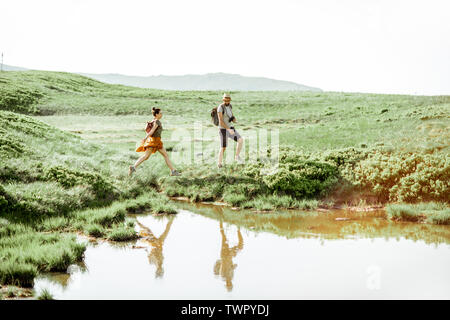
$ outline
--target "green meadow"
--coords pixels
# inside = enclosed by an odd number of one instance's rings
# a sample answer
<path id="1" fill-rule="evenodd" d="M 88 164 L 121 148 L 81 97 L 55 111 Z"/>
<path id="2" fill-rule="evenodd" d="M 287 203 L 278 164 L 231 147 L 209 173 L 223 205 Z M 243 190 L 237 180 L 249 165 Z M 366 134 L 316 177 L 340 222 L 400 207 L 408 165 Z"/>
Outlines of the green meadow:
<path id="1" fill-rule="evenodd" d="M 159 214 L 172 214 L 177 212 L 169 197 L 187 197 L 191 202 L 220 201 L 235 207 L 274 212 L 276 208 L 308 209 L 353 206 L 387 205 L 389 218 L 395 221 L 405 220 L 435 224 L 449 224 L 450 164 L 449 146 L 450 130 L 450 96 L 417 96 L 327 92 L 230 92 L 238 130 L 245 140 L 244 152 L 247 159 L 253 156 L 252 146 L 257 142 L 254 134 L 266 130 L 279 133 L 279 163 L 275 174 L 268 174 L 275 164 L 269 160 L 275 150 L 271 147 L 255 161 L 238 164 L 232 162 L 234 142 L 230 142 L 225 168 L 216 169 L 215 155 L 219 148 L 217 130 L 210 121 L 210 109 L 220 104 L 223 91 L 168 91 L 107 84 L 78 75 L 67 73 L 37 71 L 15 72 L 0 72 L 0 285 L 32 286 L 34 277 L 40 272 L 65 270 L 71 263 L 82 259 L 85 246 L 77 242 L 76 234 L 116 241 L 129 241 L 137 238 L 133 220 L 126 217 L 128 212 L 152 211 Z M 162 157 L 157 153 L 141 165 L 132 177 L 128 177 L 128 167 L 140 156 L 134 151 L 136 143 L 143 138 L 145 121 L 151 120 L 151 107 L 162 108 L 163 142 L 176 167 L 183 173 L 181 177 L 171 177 Z M 203 134 L 197 137 L 195 129 L 201 123 Z M 200 146 L 200 155 L 191 141 Z"/>

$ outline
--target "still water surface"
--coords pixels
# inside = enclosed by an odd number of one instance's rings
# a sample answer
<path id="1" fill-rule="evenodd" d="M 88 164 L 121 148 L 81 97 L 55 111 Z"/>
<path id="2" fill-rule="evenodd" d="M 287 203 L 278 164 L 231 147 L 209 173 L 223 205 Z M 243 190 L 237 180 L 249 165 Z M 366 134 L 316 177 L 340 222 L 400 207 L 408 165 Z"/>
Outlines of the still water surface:
<path id="1" fill-rule="evenodd" d="M 359 299 L 424 298 L 450 299 L 450 227 L 407 223 L 395 223 L 386 220 L 383 212 L 358 213 L 345 211 L 307 213 L 303 212 L 293 213 L 264 214 L 211 206 L 177 203 L 181 211 L 174 217 L 159 217 L 148 214 L 136 215 L 139 231 L 143 238 L 134 242 L 118 245 L 105 242 L 91 243 L 86 250 L 84 264 L 70 266 L 68 273 L 47 274 L 36 281 L 35 288 L 38 292 L 46 287 L 58 299 L 312 299 L 317 298 L 329 299 L 354 298 Z"/>

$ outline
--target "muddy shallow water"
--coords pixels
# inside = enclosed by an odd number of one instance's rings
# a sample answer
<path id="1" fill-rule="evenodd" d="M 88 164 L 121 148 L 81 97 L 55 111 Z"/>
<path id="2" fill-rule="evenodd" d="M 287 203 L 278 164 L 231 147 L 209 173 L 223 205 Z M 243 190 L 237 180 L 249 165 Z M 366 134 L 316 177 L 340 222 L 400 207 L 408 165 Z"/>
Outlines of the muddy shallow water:
<path id="1" fill-rule="evenodd" d="M 358 299 L 423 298 L 450 299 L 450 227 L 408 223 L 396 223 L 386 220 L 383 211 L 358 213 L 343 210 L 330 212 L 281 212 L 277 214 L 257 213 L 213 206 L 177 203 L 181 211 L 174 217 L 160 217 L 147 214 L 134 215 L 138 222 L 137 227 L 143 238 L 137 241 L 123 244 L 100 242 L 88 246 L 83 264 L 71 266 L 67 273 L 47 274 L 37 279 L 34 286 L 37 291 L 46 288 L 58 299 L 267 299 L 354 298 Z"/>

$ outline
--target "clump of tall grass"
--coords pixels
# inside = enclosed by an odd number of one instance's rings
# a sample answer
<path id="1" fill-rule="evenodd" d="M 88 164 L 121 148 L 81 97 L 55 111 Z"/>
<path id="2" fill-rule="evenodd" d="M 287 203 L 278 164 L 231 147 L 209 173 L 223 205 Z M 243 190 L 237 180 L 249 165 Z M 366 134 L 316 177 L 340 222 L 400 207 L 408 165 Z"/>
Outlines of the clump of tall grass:
<path id="1" fill-rule="evenodd" d="M 105 235 L 105 231 L 103 227 L 99 225 L 95 224 L 91 224 L 87 226 L 86 226 L 84 230 L 84 232 L 88 234 L 90 236 L 99 238 L 104 236 Z"/>
<path id="2" fill-rule="evenodd" d="M 69 265 L 82 259 L 86 246 L 77 242 L 75 236 L 71 235 L 51 234 L 38 232 L 30 226 L 16 223 L 2 223 L 0 226 L 0 250 L 1 254 L 0 259 L 0 283 L 7 284 L 11 284 L 24 287 L 29 287 L 33 285 L 33 280 L 38 272 L 49 271 L 65 271 Z"/>
<path id="3" fill-rule="evenodd" d="M 446 225 L 450 224 L 450 209 L 447 204 L 443 203 L 429 202 L 431 203 L 407 204 L 403 203 L 399 204 L 391 204 L 386 207 L 388 217 L 394 220 L 401 221 L 426 222 L 433 224 L 439 224 Z"/>
<path id="4" fill-rule="evenodd" d="M 48 289 L 43 289 L 40 293 L 38 297 L 36 298 L 39 300 L 54 300 L 54 298 L 53 296 Z"/>
<path id="5" fill-rule="evenodd" d="M 292 208 L 307 210 L 312 210 L 317 209 L 319 205 L 319 201 L 315 199 L 303 199 L 299 200 L 294 200 L 292 206 Z"/>
<path id="6" fill-rule="evenodd" d="M 174 205 L 169 202 L 168 198 L 153 191 L 150 191 L 134 199 L 130 199 L 114 203 L 107 207 L 90 209 L 74 212 L 69 216 L 73 221 L 71 224 L 74 229 L 82 231 L 91 236 L 98 237 L 105 237 L 110 240 L 115 241 L 125 241 L 132 240 L 137 238 L 137 234 L 134 228 L 134 221 L 130 219 L 126 220 L 126 213 L 150 212 L 160 214 L 176 214 L 177 212 Z"/>
<path id="7" fill-rule="evenodd" d="M 135 220 L 131 219 L 126 219 L 125 224 L 127 227 L 134 228 L 135 224 Z"/>
<path id="8" fill-rule="evenodd" d="M 137 234 L 134 228 L 129 227 L 125 226 L 121 226 L 123 227 L 116 228 L 109 232 L 108 235 L 108 240 L 115 241 L 127 241 L 134 240 L 138 238 Z"/>
<path id="9" fill-rule="evenodd" d="M 238 194 L 234 193 L 226 192 L 223 197 L 223 200 L 227 203 L 233 206 L 240 206 L 242 203 L 247 201 L 247 196 L 243 194 Z"/>
<path id="10" fill-rule="evenodd" d="M 152 204 L 151 212 L 158 214 L 175 214 L 178 212 L 177 211 L 172 204 L 165 201 L 159 200 L 154 200 Z"/>
<path id="11" fill-rule="evenodd" d="M 74 212 L 73 215 L 78 220 L 88 223 L 98 224 L 104 227 L 109 227 L 114 224 L 125 221 L 126 213 L 131 213 L 148 212 L 173 214 L 177 212 L 174 205 L 170 203 L 169 199 L 163 195 L 161 195 L 154 191 L 149 191 L 134 199 L 129 199 L 113 203 L 113 204 L 107 207 L 90 209 Z"/>
<path id="12" fill-rule="evenodd" d="M 260 196 L 256 198 L 242 203 L 241 207 L 245 209 L 249 208 L 253 208 L 259 211 L 267 211 L 272 210 L 276 207 L 273 204 L 264 197 Z"/>
<path id="13" fill-rule="evenodd" d="M 38 272 L 37 266 L 31 264 L 25 263 L 18 263 L 11 261 L 2 261 L 0 268 L 0 283 L 5 284 L 11 284 L 23 287 L 32 287 L 35 278 Z"/>
<path id="14" fill-rule="evenodd" d="M 66 217 L 51 217 L 53 218 L 49 218 L 36 221 L 34 225 L 36 230 L 39 231 L 62 231 L 70 229 L 71 225 L 70 226 L 71 221 L 70 218 Z"/>
<path id="15" fill-rule="evenodd" d="M 18 295 L 18 291 L 17 288 L 13 287 L 14 286 L 9 286 L 7 290 L 6 297 L 11 298 L 16 297 Z"/>
<path id="16" fill-rule="evenodd" d="M 126 212 L 137 213 L 144 211 L 156 213 L 161 213 L 174 214 L 177 212 L 174 205 L 171 204 L 168 198 L 152 190 L 142 195 L 135 199 L 129 199 L 124 201 L 125 208 Z"/>

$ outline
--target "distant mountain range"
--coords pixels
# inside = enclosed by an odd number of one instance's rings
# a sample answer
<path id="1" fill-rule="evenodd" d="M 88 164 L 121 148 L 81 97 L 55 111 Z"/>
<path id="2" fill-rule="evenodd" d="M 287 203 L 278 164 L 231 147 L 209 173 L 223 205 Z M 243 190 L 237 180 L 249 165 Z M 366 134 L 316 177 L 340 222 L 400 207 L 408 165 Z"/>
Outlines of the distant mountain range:
<path id="1" fill-rule="evenodd" d="M 11 66 L 3 64 L 2 66 L 2 70 L 5 71 L 25 71 L 30 69 L 28 69 L 19 67 Z"/>
<path id="2" fill-rule="evenodd" d="M 132 76 L 117 74 L 101 74 L 79 73 L 80 74 L 106 83 L 115 84 L 119 84 L 144 88 L 150 88 L 172 90 L 215 90 L 238 91 L 322 91 L 321 89 L 307 86 L 293 82 L 260 77 L 249 77 L 236 74 L 218 73 L 210 73 L 202 75 L 191 75 L 169 76 L 162 75 L 154 76 Z M 3 65 L 3 70 L 10 71 L 23 71 L 28 69 L 13 66 Z"/>
<path id="3" fill-rule="evenodd" d="M 173 90 L 221 90 L 244 91 L 322 91 L 321 89 L 310 87 L 292 82 L 259 77 L 247 77 L 236 74 L 218 73 L 210 73 L 202 75 L 191 75 L 169 76 L 162 75 L 145 77 L 141 76 L 130 76 L 118 74 L 89 74 L 81 73 L 81 74 L 103 82 L 114 84 L 120 84 L 145 88 L 151 88 Z"/>

